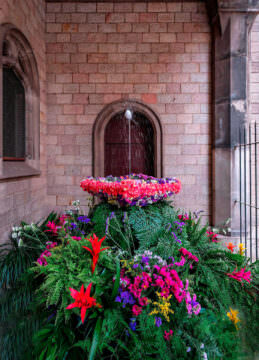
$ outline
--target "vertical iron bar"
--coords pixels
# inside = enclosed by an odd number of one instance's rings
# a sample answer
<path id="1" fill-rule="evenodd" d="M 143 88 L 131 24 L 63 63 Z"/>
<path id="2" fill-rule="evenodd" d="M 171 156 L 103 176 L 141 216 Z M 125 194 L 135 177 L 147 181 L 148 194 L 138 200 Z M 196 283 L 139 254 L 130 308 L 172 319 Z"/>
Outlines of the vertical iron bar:
<path id="1" fill-rule="evenodd" d="M 241 127 L 239 130 L 239 177 L 240 177 L 239 181 L 240 185 L 239 192 L 240 210 L 240 245 L 242 242 L 242 170 L 241 166 L 242 162 L 242 145 L 241 147 L 242 141 L 242 136 Z"/>
<path id="2" fill-rule="evenodd" d="M 250 194 L 249 192 L 250 199 L 250 203 L 249 215 L 250 221 L 250 258 L 252 262 L 252 239 L 253 241 L 252 234 L 252 151 L 252 147 L 251 143 L 252 143 L 251 124 L 249 124 L 249 188 Z"/>
<path id="3" fill-rule="evenodd" d="M 128 155 L 129 167 L 129 174 L 131 174 L 131 119 L 128 120 L 129 128 L 129 135 L 128 133 L 129 137 L 128 139 L 129 143 L 128 149 L 129 153 Z"/>
<path id="4" fill-rule="evenodd" d="M 244 221 L 245 239 L 245 254 L 247 257 L 247 224 L 246 201 L 246 145 L 246 127 L 244 127 Z"/>
<path id="5" fill-rule="evenodd" d="M 255 126 L 254 132 L 255 130 L 255 234 L 256 252 L 256 261 L 258 258 L 258 196 L 257 179 L 258 181 L 257 172 L 257 125 L 255 121 L 254 128 Z"/>

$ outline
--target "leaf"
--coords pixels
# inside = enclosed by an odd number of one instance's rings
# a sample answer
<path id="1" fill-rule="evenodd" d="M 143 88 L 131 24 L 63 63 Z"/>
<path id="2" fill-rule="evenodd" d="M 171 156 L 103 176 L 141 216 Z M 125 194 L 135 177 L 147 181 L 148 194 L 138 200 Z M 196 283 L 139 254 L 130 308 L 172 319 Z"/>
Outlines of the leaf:
<path id="1" fill-rule="evenodd" d="M 117 259 L 116 268 L 116 278 L 115 280 L 113 289 L 111 297 L 112 297 L 112 300 L 114 300 L 118 292 L 118 290 L 120 283 L 120 264 L 118 260 Z"/>
<path id="2" fill-rule="evenodd" d="M 100 337 L 102 329 L 103 318 L 99 318 L 97 321 L 93 336 L 93 338 L 89 354 L 88 360 L 94 360 L 95 358 L 96 353 Z"/>

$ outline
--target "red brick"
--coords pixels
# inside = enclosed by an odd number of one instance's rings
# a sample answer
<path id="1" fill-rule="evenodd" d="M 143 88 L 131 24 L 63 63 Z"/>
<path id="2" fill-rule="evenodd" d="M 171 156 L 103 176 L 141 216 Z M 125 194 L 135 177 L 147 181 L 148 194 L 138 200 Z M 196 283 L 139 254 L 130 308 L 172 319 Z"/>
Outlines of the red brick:
<path id="1" fill-rule="evenodd" d="M 138 33 L 128 33 L 126 34 L 125 35 L 125 42 L 128 43 L 136 43 L 134 44 L 142 43 L 142 34 Z"/>
<path id="2" fill-rule="evenodd" d="M 57 104 L 70 104 L 72 101 L 72 95 L 70 94 L 57 94 Z M 50 112 L 53 113 L 53 111 Z"/>
<path id="3" fill-rule="evenodd" d="M 58 43 L 49 43 L 46 45 L 46 49 L 48 53 L 58 53 L 62 52 L 62 44 Z"/>
<path id="4" fill-rule="evenodd" d="M 61 32 L 61 24 L 51 23 L 47 23 L 46 26 L 46 30 L 48 34 L 48 32 L 51 33 L 57 33 Z"/>
<path id="5" fill-rule="evenodd" d="M 150 65 L 151 67 L 151 73 L 165 73 L 166 71 L 166 65 L 164 64 L 152 64 Z"/>
<path id="6" fill-rule="evenodd" d="M 108 59 L 108 58 L 107 54 L 89 54 L 88 57 L 88 63 L 106 63 Z"/>
<path id="7" fill-rule="evenodd" d="M 95 13 L 96 11 L 96 3 L 79 3 L 81 4 L 77 4 L 76 8 L 77 12 L 88 13 L 86 12 Z"/>
<path id="8" fill-rule="evenodd" d="M 192 40 L 194 43 L 197 42 L 199 43 L 204 42 L 206 43 L 210 41 L 211 37 L 211 34 L 207 33 L 192 33 Z"/>
<path id="9" fill-rule="evenodd" d="M 183 7 L 182 10 L 184 12 L 197 12 L 197 3 L 187 2 L 189 3 L 183 3 L 182 6 Z"/>
<path id="10" fill-rule="evenodd" d="M 148 86 L 147 84 L 135 84 L 134 87 L 134 93 L 140 93 L 140 94 L 148 92 L 149 87 Z"/>
<path id="11" fill-rule="evenodd" d="M 54 93 L 62 93 L 63 89 L 63 85 L 61 84 L 48 84 L 48 92 L 53 94 Z"/>
<path id="12" fill-rule="evenodd" d="M 121 53 L 135 53 L 136 51 L 136 44 L 132 43 L 127 43 L 129 44 L 119 44 L 118 47 L 118 52 Z"/>
<path id="13" fill-rule="evenodd" d="M 72 32 L 70 33 L 78 32 L 78 24 L 73 24 L 65 23 L 67 24 L 63 24 L 62 27 L 62 31 L 65 32 Z"/>
<path id="14" fill-rule="evenodd" d="M 96 43 L 92 43 L 88 42 L 90 43 L 79 43 L 78 45 L 78 49 L 79 53 L 96 53 L 98 50 L 98 45 Z"/>
<path id="15" fill-rule="evenodd" d="M 106 83 L 107 79 L 106 78 L 106 74 L 101 74 L 95 73 L 97 74 L 89 74 L 89 83 Z"/>
<path id="16" fill-rule="evenodd" d="M 151 24 L 150 25 L 150 32 L 159 32 L 157 33 L 162 32 L 167 32 L 167 24 L 163 23 L 153 23 Z"/>
<path id="17" fill-rule="evenodd" d="M 119 73 L 133 73 L 133 65 L 131 64 L 116 64 L 116 72 Z"/>
<path id="18" fill-rule="evenodd" d="M 123 74 L 108 74 L 107 77 L 107 83 L 123 83 Z"/>
<path id="19" fill-rule="evenodd" d="M 166 89 L 169 94 L 180 93 L 180 89 L 181 85 L 176 83 L 174 84 L 166 84 Z"/>
<path id="20" fill-rule="evenodd" d="M 97 84 L 96 87 L 96 93 L 113 93 L 117 94 L 128 93 L 132 93 L 133 89 L 133 85 L 131 84 Z"/>
<path id="21" fill-rule="evenodd" d="M 151 44 L 149 43 L 145 43 L 141 44 L 137 44 L 137 48 L 136 52 L 138 53 L 142 53 L 147 54 L 151 53 Z"/>
<path id="22" fill-rule="evenodd" d="M 47 23 L 55 23 L 55 18 L 56 18 L 54 13 L 47 13 L 45 18 Z"/>
<path id="23" fill-rule="evenodd" d="M 59 83 L 71 83 L 72 81 L 72 74 L 57 74 L 56 77 L 56 82 Z"/>
<path id="24" fill-rule="evenodd" d="M 147 23 L 157 22 L 157 14 L 155 13 L 141 13 L 140 16 L 140 23 L 146 22 Z"/>
<path id="25" fill-rule="evenodd" d="M 114 12 L 132 12 L 132 10 L 133 4 L 129 2 L 125 2 L 127 3 L 115 3 L 114 6 Z"/>
<path id="26" fill-rule="evenodd" d="M 104 44 L 99 44 L 98 47 L 99 53 L 115 53 L 117 49 L 117 45 L 116 44 L 106 43 L 102 43 Z"/>
<path id="27" fill-rule="evenodd" d="M 68 54 L 57 54 L 55 55 L 56 63 L 64 64 L 69 63 L 70 63 L 70 55 Z"/>
<path id="28" fill-rule="evenodd" d="M 147 4 L 143 2 L 141 3 L 137 3 L 133 4 L 133 11 L 136 12 L 146 12 L 147 10 Z"/>
<path id="29" fill-rule="evenodd" d="M 57 3 L 47 3 L 46 6 L 46 11 L 50 13 L 54 13 L 52 12 L 56 13 L 61 11 L 61 4 Z"/>
<path id="30" fill-rule="evenodd" d="M 139 22 L 139 14 L 137 13 L 126 13 L 125 16 L 125 22 L 130 23 L 135 23 Z"/>
<path id="31" fill-rule="evenodd" d="M 149 91 L 150 93 L 154 93 L 159 94 L 166 93 L 166 84 L 150 84 L 149 87 Z"/>
<path id="32" fill-rule="evenodd" d="M 172 13 L 162 13 L 158 14 L 158 22 L 161 23 L 169 23 L 174 22 L 174 14 Z"/>
<path id="33" fill-rule="evenodd" d="M 84 110 L 84 109 L 83 105 L 64 105 L 64 114 L 83 114 Z"/>
<path id="34" fill-rule="evenodd" d="M 104 102 L 105 104 L 109 104 L 110 103 L 121 99 L 121 94 L 108 94 L 104 95 Z"/>
<path id="35" fill-rule="evenodd" d="M 96 88 L 95 84 L 80 84 L 80 93 L 94 93 Z"/>
<path id="36" fill-rule="evenodd" d="M 149 30 L 149 24 L 145 23 L 135 23 L 137 24 L 133 24 L 133 32 L 148 32 Z"/>
<path id="37" fill-rule="evenodd" d="M 181 84 L 181 92 L 184 93 L 198 93 L 199 91 L 199 85 L 197 84 Z"/>
<path id="38" fill-rule="evenodd" d="M 105 14 L 99 13 L 92 13 L 87 15 L 88 23 L 98 24 L 103 23 L 105 23 Z"/>
<path id="39" fill-rule="evenodd" d="M 182 10 L 182 4 L 180 3 L 167 3 L 167 8 L 169 12 L 181 12 Z"/>
<path id="40" fill-rule="evenodd" d="M 71 20 L 71 15 L 68 13 L 57 13 L 55 19 L 56 17 L 56 22 L 59 23 L 69 23 Z"/>
<path id="41" fill-rule="evenodd" d="M 182 64 L 178 63 L 171 63 L 166 66 L 168 67 L 166 67 L 168 72 L 171 73 L 181 73 L 182 71 Z"/>
<path id="42" fill-rule="evenodd" d="M 98 26 L 97 24 L 79 24 L 78 31 L 86 34 L 88 33 L 97 32 Z"/>
<path id="43" fill-rule="evenodd" d="M 97 64 L 91 64 L 86 63 L 82 64 L 79 64 L 79 72 L 82 73 L 96 73 L 97 71 Z"/>
<path id="44" fill-rule="evenodd" d="M 86 22 L 86 14 L 82 13 L 74 13 L 72 14 L 71 15 L 71 19 L 72 23 L 77 23 L 77 24 L 81 23 L 81 24 Z"/>
<path id="45" fill-rule="evenodd" d="M 73 98 L 72 103 L 75 104 L 80 104 L 84 105 L 88 103 L 88 96 L 89 98 L 88 94 L 73 94 Z"/>
<path id="46" fill-rule="evenodd" d="M 190 22 L 191 18 L 191 13 L 189 12 L 179 12 L 175 14 L 175 22 Z"/>
<path id="47" fill-rule="evenodd" d="M 87 83 L 89 78 L 89 75 L 87 74 L 77 73 L 79 74 L 74 73 L 73 76 L 73 83 Z"/>
<path id="48" fill-rule="evenodd" d="M 135 64 L 134 67 L 134 72 L 137 73 L 150 73 L 150 65 L 148 64 Z"/>
<path id="49" fill-rule="evenodd" d="M 62 42 L 60 43 L 68 42 L 66 43 L 70 42 L 71 38 L 71 34 L 65 33 L 60 33 L 62 34 L 57 34 L 57 42 Z"/>
<path id="50" fill-rule="evenodd" d="M 167 43 L 175 42 L 176 40 L 176 34 L 172 33 L 161 33 L 160 36 L 160 42 L 169 42 Z"/>
<path id="51" fill-rule="evenodd" d="M 126 23 L 122 24 L 118 24 L 117 27 L 117 32 L 120 33 L 127 33 L 132 31 L 132 24 Z"/>
<path id="52" fill-rule="evenodd" d="M 107 13 L 105 19 L 106 23 L 123 23 L 125 19 L 125 15 L 122 13 Z"/>
<path id="53" fill-rule="evenodd" d="M 97 12 L 113 12 L 114 6 L 114 4 L 112 3 L 106 3 L 102 2 L 104 3 L 97 3 Z"/>
<path id="54" fill-rule="evenodd" d="M 143 36 L 143 42 L 158 43 L 159 41 L 159 34 L 157 33 L 144 33 Z M 160 34 L 160 36 L 163 35 L 165 34 Z"/>
<path id="55" fill-rule="evenodd" d="M 166 3 L 159 2 L 155 3 L 157 2 L 153 3 L 148 3 L 148 11 L 151 12 L 156 12 L 154 13 L 162 12 L 166 12 L 167 8 L 166 10 Z"/>
<path id="56" fill-rule="evenodd" d="M 183 23 L 169 23 L 168 26 L 168 32 L 171 33 L 177 33 L 181 32 L 179 33 L 183 32 Z"/>
<path id="57" fill-rule="evenodd" d="M 165 43 L 154 44 L 153 42 L 152 47 L 152 53 L 165 53 L 169 52 L 169 44 Z"/>
<path id="58" fill-rule="evenodd" d="M 77 93 L 79 90 L 79 85 L 77 84 L 64 84 L 64 93 Z"/>
<path id="59" fill-rule="evenodd" d="M 70 13 L 75 12 L 76 8 L 76 4 L 74 3 L 63 3 L 62 6 L 62 11 L 65 13 Z"/>
<path id="60" fill-rule="evenodd" d="M 107 63 L 116 63 L 120 64 L 126 61 L 126 54 L 108 54 L 108 59 Z"/>

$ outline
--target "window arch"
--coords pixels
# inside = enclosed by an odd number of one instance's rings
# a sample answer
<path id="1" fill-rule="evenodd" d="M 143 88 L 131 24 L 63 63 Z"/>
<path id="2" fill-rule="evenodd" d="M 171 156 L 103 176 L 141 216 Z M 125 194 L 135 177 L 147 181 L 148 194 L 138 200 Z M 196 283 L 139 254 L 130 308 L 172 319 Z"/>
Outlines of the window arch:
<path id="1" fill-rule="evenodd" d="M 94 125 L 93 136 L 93 170 L 94 176 L 115 175 L 125 175 L 120 172 L 137 172 L 142 171 L 158 177 L 162 177 L 162 130 L 160 122 L 156 114 L 147 106 L 137 101 L 126 100 L 112 103 L 106 106 L 97 117 Z M 133 116 L 131 125 L 129 125 L 125 117 L 125 110 L 130 109 Z M 115 165 L 118 161 L 118 157 L 120 157 L 120 164 Z M 112 174 L 108 174 L 108 172 L 119 172 Z M 128 134 L 130 134 L 130 138 L 128 140 Z M 129 133 L 129 126 L 131 127 Z M 131 159 L 128 160 L 129 155 Z"/>
<path id="2" fill-rule="evenodd" d="M 0 119 L 1 135 L 0 140 L 0 162 L 2 163 L 0 175 L 1 178 L 16 177 L 30 175 L 34 175 L 39 173 L 39 125 L 40 117 L 39 94 L 39 78 L 36 60 L 29 42 L 19 30 L 11 24 L 4 24 L 0 26 Z"/>

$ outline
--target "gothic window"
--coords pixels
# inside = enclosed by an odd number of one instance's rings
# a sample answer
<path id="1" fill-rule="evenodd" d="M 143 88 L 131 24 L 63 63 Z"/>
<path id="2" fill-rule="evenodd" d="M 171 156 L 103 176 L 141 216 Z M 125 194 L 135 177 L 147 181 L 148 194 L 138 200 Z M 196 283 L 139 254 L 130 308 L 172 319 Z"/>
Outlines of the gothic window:
<path id="1" fill-rule="evenodd" d="M 5 24 L 0 27 L 0 45 L 1 49 L 0 56 L 0 79 L 2 79 L 0 86 L 0 125 L 1 129 L 0 144 L 0 179 L 23 176 L 27 176 L 39 174 L 39 123 L 40 119 L 39 102 L 39 79 L 36 61 L 31 47 L 28 41 L 20 31 L 10 24 Z"/>
<path id="2" fill-rule="evenodd" d="M 111 175 L 116 176 L 125 175 L 131 173 L 143 173 L 159 177 L 162 176 L 162 131 L 159 119 L 152 109 L 145 105 L 137 101 L 129 100 L 124 100 L 108 104 L 98 116 L 94 125 L 93 136 L 93 172 L 95 176 L 104 176 Z M 130 118 L 126 115 L 130 112 Z"/>

